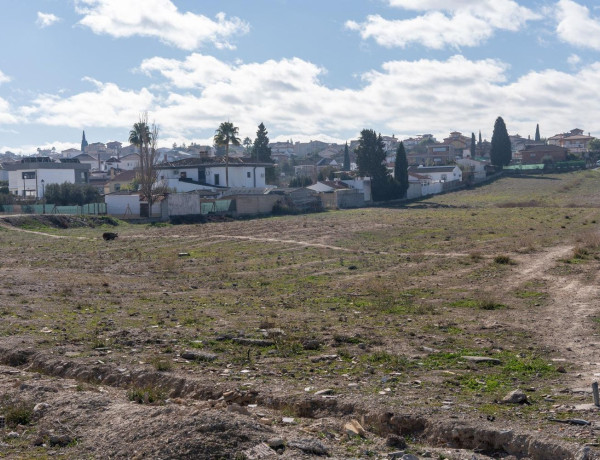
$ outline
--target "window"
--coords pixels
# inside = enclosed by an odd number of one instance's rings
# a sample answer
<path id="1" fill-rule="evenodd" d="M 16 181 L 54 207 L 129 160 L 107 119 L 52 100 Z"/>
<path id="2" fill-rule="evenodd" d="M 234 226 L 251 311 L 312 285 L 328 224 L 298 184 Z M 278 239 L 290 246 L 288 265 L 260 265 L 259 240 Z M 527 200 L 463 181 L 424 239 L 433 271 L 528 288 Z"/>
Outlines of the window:
<path id="1" fill-rule="evenodd" d="M 447 175 L 446 174 L 442 174 L 441 176 L 441 180 L 444 181 L 448 180 L 447 179 Z"/>
<path id="2" fill-rule="evenodd" d="M 116 183 L 114 187 L 115 191 L 120 191 L 121 189 L 121 184 Z"/>
<path id="3" fill-rule="evenodd" d="M 219 185 L 220 183 L 220 176 L 219 174 L 215 174 L 214 177 L 214 185 Z"/>
<path id="4" fill-rule="evenodd" d="M 247 172 L 247 178 L 251 178 L 251 172 Z"/>
<path id="5" fill-rule="evenodd" d="M 22 172 L 22 179 L 34 179 L 36 178 L 36 174 L 35 171 L 24 171 L 26 172 Z"/>
<path id="6" fill-rule="evenodd" d="M 185 171 L 181 171 L 183 172 L 180 172 L 180 179 L 186 179 L 187 177 L 187 173 Z"/>

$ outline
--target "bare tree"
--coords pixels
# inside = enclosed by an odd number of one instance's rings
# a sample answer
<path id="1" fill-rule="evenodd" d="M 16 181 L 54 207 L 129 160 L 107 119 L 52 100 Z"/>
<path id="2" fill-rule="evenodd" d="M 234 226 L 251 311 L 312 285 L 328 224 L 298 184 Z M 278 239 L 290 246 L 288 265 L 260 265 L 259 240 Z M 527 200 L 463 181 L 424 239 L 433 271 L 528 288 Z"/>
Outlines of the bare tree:
<path id="1" fill-rule="evenodd" d="M 129 142 L 139 148 L 140 164 L 138 174 L 139 190 L 148 202 L 148 214 L 151 215 L 152 206 L 157 196 L 167 191 L 164 186 L 157 184 L 158 174 L 158 170 L 156 167 L 159 157 L 156 147 L 159 134 L 159 128 L 153 121 L 152 125 L 148 125 L 148 114 L 145 112 L 140 115 L 139 122 L 134 124 L 129 136 Z"/>

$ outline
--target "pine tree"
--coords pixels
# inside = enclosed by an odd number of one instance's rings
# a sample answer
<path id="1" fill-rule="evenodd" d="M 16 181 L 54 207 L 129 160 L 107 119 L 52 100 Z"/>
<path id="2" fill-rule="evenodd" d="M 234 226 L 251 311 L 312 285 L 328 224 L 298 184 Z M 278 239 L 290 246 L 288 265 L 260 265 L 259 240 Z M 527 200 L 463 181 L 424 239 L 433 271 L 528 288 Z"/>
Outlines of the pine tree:
<path id="1" fill-rule="evenodd" d="M 395 161 L 394 176 L 395 180 L 398 184 L 398 192 L 399 196 L 404 197 L 406 196 L 406 193 L 409 187 L 408 172 L 408 163 L 404 146 L 402 141 L 397 148 Z"/>
<path id="2" fill-rule="evenodd" d="M 471 144 L 470 149 L 471 157 L 474 158 L 476 153 L 476 142 L 475 135 L 476 134 L 472 133 L 471 140 Z"/>
<path id="3" fill-rule="evenodd" d="M 508 165 L 512 158 L 512 151 L 509 136 L 504 121 L 502 117 L 498 117 L 495 122 L 492 138 L 490 155 L 491 163 L 495 166 L 500 167 Z"/>
<path id="4" fill-rule="evenodd" d="M 346 142 L 344 150 L 343 165 L 342 170 L 345 171 L 350 171 L 351 168 L 349 151 L 348 144 L 347 142 Z"/>
<path id="5" fill-rule="evenodd" d="M 539 124 L 537 124 L 536 127 L 535 138 L 535 142 L 539 142 L 540 140 L 540 135 Z"/>

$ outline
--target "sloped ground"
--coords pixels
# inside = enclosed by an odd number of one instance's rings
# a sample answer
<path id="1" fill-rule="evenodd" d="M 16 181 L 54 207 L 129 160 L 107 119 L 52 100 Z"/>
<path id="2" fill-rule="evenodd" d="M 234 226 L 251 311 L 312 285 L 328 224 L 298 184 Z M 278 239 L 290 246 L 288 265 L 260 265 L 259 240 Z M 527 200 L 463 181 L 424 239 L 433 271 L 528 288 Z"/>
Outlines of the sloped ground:
<path id="1" fill-rule="evenodd" d="M 254 458 L 296 458 L 328 454 L 335 458 L 382 457 L 399 450 L 428 458 L 592 458 L 596 449 L 598 412 L 591 407 L 591 384 L 600 373 L 597 346 L 600 189 L 595 171 L 530 179 L 503 179 L 485 188 L 446 195 L 408 207 L 368 209 L 310 215 L 195 225 L 56 228 L 45 222 L 6 222 L 0 229 L 0 375 L 1 409 L 12 425 L 4 430 L 2 453 L 11 458 L 40 458 L 57 454 L 71 458 Z M 530 404 L 502 404 L 498 401 L 515 388 L 523 390 Z M 364 436 L 348 436 L 344 425 L 354 419 L 366 429 Z M 107 230 L 119 232 L 117 240 L 105 243 L 100 236 Z M 30 416 L 18 426 L 12 422 L 19 413 Z M 492 357 L 492 362 L 472 361 L 468 356 Z"/>

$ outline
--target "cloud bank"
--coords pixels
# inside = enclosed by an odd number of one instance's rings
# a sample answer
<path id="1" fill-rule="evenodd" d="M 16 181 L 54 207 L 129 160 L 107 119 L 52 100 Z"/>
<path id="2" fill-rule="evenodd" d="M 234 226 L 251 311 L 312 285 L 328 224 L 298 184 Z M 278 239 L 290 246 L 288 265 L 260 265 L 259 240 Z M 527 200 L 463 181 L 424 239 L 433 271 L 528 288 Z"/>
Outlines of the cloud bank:
<path id="1" fill-rule="evenodd" d="M 234 48 L 229 39 L 234 35 L 248 33 L 249 25 L 238 18 L 227 19 L 224 13 L 219 13 L 214 20 L 202 15 L 187 12 L 183 13 L 169 0 L 76 0 L 76 12 L 84 16 L 78 23 L 89 28 L 96 34 L 105 34 L 119 38 L 137 36 L 154 37 L 169 45 L 189 51 L 198 49 L 209 42 L 219 48 Z"/>

